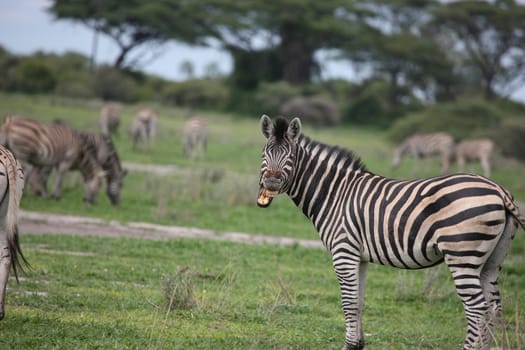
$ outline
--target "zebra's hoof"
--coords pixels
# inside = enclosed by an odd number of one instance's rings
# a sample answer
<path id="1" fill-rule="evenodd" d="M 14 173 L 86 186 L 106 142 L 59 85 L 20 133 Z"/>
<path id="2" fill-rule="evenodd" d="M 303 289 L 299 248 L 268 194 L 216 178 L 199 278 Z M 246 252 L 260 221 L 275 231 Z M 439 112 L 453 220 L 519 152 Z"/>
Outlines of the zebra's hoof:
<path id="1" fill-rule="evenodd" d="M 342 350 L 360 350 L 364 349 L 365 345 L 363 340 L 358 340 L 360 341 L 356 344 L 351 344 L 345 343 L 345 344 Z"/>

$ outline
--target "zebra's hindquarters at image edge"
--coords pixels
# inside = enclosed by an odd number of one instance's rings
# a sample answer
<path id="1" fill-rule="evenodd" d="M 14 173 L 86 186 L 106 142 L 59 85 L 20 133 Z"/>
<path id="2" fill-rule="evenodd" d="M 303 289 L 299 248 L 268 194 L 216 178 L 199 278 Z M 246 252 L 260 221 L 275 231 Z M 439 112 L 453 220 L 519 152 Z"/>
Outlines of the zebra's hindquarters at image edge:
<path id="1" fill-rule="evenodd" d="M 285 192 L 315 226 L 326 249 L 331 253 L 334 267 L 340 286 L 346 326 L 345 349 L 364 349 L 364 334 L 361 321 L 364 304 L 364 288 L 368 262 L 408 269 L 416 269 L 433 266 L 444 261 L 452 274 L 457 292 L 463 304 L 467 321 L 467 330 L 463 349 L 485 349 L 490 345 L 497 318 L 502 311 L 497 281 L 500 269 L 519 224 L 525 228 L 525 221 L 509 192 L 494 182 L 481 176 L 466 174 L 445 175 L 433 178 L 406 181 L 390 179 L 369 172 L 357 157 L 351 151 L 317 142 L 301 134 L 301 121 L 295 117 L 290 123 L 282 117 L 273 121 L 264 114 L 261 119 L 261 129 L 266 140 L 260 174 L 260 186 L 257 204 L 261 207 L 268 207 L 275 196 Z"/>
<path id="2" fill-rule="evenodd" d="M 22 269 L 23 265 L 29 266 L 21 250 L 18 235 L 18 215 L 20 203 L 24 187 L 24 174 L 21 166 L 17 160 L 9 150 L 0 145 L 0 252 L 0 321 L 5 317 L 5 297 L 10 269 L 11 267 L 18 282 L 18 271 Z"/>

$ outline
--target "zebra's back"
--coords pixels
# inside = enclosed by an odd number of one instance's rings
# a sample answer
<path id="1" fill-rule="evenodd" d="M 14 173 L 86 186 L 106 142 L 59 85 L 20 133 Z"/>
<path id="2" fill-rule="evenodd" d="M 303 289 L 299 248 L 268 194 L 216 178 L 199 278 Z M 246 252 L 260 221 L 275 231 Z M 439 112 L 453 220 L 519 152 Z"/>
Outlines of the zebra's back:
<path id="1" fill-rule="evenodd" d="M 76 131 L 62 124 L 45 124 L 32 119 L 15 116 L 6 118 L 0 130 L 2 143 L 10 149 L 20 161 L 30 163 L 39 166 L 55 165 L 65 159 L 72 160 L 77 157 L 81 149 L 81 145 Z"/>

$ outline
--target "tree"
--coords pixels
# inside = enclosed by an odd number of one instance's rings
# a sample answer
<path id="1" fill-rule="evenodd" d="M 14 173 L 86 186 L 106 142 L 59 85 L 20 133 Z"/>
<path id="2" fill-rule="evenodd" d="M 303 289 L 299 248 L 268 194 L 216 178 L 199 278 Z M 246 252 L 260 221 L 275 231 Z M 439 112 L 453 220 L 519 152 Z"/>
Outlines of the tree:
<path id="1" fill-rule="evenodd" d="M 97 33 L 101 33 L 112 39 L 120 50 L 112 66 L 119 68 L 135 68 L 142 63 L 155 58 L 162 49 L 162 44 L 171 39 L 180 40 L 187 43 L 196 43 L 203 35 L 204 26 L 199 25 L 199 18 L 201 14 L 191 1 L 162 0 L 153 2 L 138 0 L 123 1 L 115 0 L 87 0 L 83 1 L 71 0 L 54 0 L 48 10 L 59 20 L 70 20 L 79 22 L 92 29 Z M 147 47 L 143 52 L 137 53 L 139 49 Z M 135 57 L 130 56 L 134 51 Z"/>
<path id="2" fill-rule="evenodd" d="M 470 64 L 477 70 L 484 88 L 484 94 L 487 99 L 494 98 L 498 87 L 505 89 L 513 82 L 522 81 L 525 75 L 525 6 L 519 5 L 513 0 L 499 0 L 491 2 L 467 0 L 449 3 L 437 8 L 433 11 L 432 29 L 446 39 L 440 42 L 447 44 L 446 50 L 463 58 L 461 64 Z"/>
<path id="3" fill-rule="evenodd" d="M 452 66 L 440 48 L 431 40 L 423 35 L 421 29 L 429 19 L 429 8 L 436 5 L 434 1 L 414 0 L 373 0 L 360 2 L 356 5 L 368 11 L 364 20 L 373 28 L 368 30 L 350 45 L 345 45 L 344 56 L 355 63 L 362 63 L 370 67 L 373 74 L 378 78 L 388 81 L 390 86 L 388 99 L 391 106 L 398 106 L 410 101 L 415 91 L 421 93 L 430 101 L 437 99 L 449 99 L 452 95 L 451 91 L 454 81 L 453 77 Z"/>

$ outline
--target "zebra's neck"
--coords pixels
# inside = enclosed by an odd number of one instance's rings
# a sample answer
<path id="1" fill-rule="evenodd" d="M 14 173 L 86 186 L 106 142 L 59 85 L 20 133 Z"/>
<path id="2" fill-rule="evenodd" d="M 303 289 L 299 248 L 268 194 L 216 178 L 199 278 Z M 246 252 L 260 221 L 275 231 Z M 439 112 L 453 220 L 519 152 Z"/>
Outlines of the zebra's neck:
<path id="1" fill-rule="evenodd" d="M 358 157 L 348 150 L 335 146 L 330 146 L 320 143 L 302 135 L 299 140 L 296 159 L 294 167 L 295 171 L 291 185 L 287 193 L 294 202 L 313 223 L 318 228 L 318 219 L 323 216 L 331 209 L 330 204 L 336 202 L 338 197 L 355 179 L 363 174 L 368 173 Z"/>

